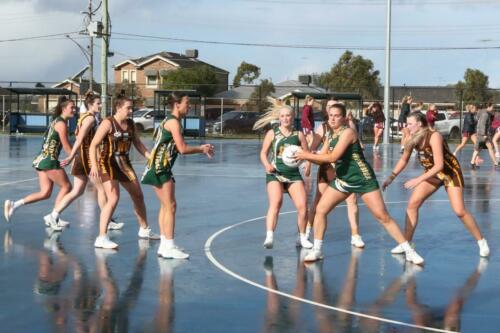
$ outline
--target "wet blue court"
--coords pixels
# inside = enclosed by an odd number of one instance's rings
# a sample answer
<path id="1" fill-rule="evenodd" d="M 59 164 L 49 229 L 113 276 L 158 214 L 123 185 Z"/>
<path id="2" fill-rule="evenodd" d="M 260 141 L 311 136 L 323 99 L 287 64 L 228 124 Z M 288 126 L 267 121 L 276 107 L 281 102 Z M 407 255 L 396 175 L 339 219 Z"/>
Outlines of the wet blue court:
<path id="1" fill-rule="evenodd" d="M 156 253 L 159 242 L 137 240 L 138 228 L 128 195 L 124 190 L 116 214 L 125 224 L 124 230 L 112 232 L 111 237 L 121 245 L 117 253 L 94 249 L 99 212 L 92 186 L 61 215 L 72 224 L 61 234 L 46 231 L 42 217 L 52 210 L 53 199 L 21 207 L 8 224 L 2 220 L 0 231 L 2 239 L 0 317 L 3 332 L 363 332 L 497 332 L 500 325 L 500 253 L 500 171 L 494 169 L 483 151 L 484 164 L 476 171 L 468 167 L 471 150 L 470 144 L 458 155 L 464 168 L 466 205 L 475 217 L 492 250 L 490 259 L 480 259 L 476 243 L 452 212 L 444 189 L 440 189 L 424 205 L 414 239 L 420 254 L 427 260 L 423 268 L 407 264 L 400 257 L 391 255 L 390 250 L 395 244 L 361 204 L 360 209 L 360 230 L 366 245 L 364 250 L 352 249 L 349 243 L 350 237 L 345 206 L 338 207 L 330 216 L 324 248 L 325 261 L 306 265 L 301 260 L 305 252 L 295 247 L 296 218 L 291 200 L 285 198 L 272 251 L 261 247 L 265 235 L 264 218 L 267 208 L 264 173 L 258 158 L 260 143 L 256 140 L 215 140 L 216 156 L 210 161 L 203 156 L 180 156 L 174 168 L 178 209 L 175 242 L 192 255 L 187 261 L 159 259 Z M 38 181 L 30 163 L 42 144 L 39 136 L 0 136 L 0 201 L 20 198 L 38 189 Z M 405 207 L 410 193 L 403 188 L 403 182 L 423 172 L 413 157 L 407 169 L 396 180 L 384 195 L 391 215 L 403 227 Z M 398 144 L 384 147 L 374 157 L 369 144 L 365 152 L 381 183 L 399 158 Z M 157 231 L 158 200 L 150 187 L 144 186 L 149 224 Z M 144 169 L 144 160 L 133 151 L 134 167 L 139 175 Z"/>

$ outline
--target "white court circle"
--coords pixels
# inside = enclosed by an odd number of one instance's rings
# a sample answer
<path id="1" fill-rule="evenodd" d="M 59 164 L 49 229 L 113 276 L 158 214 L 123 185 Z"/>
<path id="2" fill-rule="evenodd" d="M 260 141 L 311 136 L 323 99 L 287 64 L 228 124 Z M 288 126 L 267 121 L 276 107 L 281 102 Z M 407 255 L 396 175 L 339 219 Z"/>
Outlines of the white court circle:
<path id="1" fill-rule="evenodd" d="M 437 332 L 455 333 L 457 331 L 453 331 L 418 325 L 413 324 L 381 317 L 374 316 L 359 312 L 349 310 L 309 300 L 309 299 L 298 297 L 275 289 L 269 288 L 261 284 L 257 283 L 242 276 L 229 269 L 220 263 L 211 252 L 211 248 L 212 244 L 216 238 L 228 230 L 236 228 L 242 225 L 261 220 L 265 218 L 265 216 L 254 218 L 242 221 L 219 230 L 210 236 L 204 244 L 205 253 L 210 262 L 223 272 L 241 281 L 250 285 L 269 292 L 298 301 L 315 306 L 335 311 L 349 314 L 355 316 L 403 326 Z M 478 199 L 464 200 L 467 202 L 490 201 L 500 201 L 500 197 L 493 199 Z M 426 200 L 426 202 L 449 202 L 449 200 L 443 199 L 437 199 L 433 200 Z M 385 204 L 396 204 L 407 203 L 407 201 L 389 201 Z M 294 213 L 297 211 L 281 212 L 279 215 L 284 215 Z M 341 207 L 346 205 L 339 205 L 336 207 Z M 359 203 L 360 206 L 365 204 Z"/>

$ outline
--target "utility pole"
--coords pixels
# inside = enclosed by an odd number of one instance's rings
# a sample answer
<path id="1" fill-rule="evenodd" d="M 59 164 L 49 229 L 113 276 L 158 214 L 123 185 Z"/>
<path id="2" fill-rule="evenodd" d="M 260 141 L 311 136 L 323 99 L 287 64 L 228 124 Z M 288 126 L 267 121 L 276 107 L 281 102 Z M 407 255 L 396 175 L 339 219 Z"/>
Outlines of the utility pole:
<path id="1" fill-rule="evenodd" d="M 89 35 L 89 90 L 93 92 L 93 36 L 90 32 Z M 92 10 L 92 0 L 89 0 L 88 15 L 88 21 L 90 25 L 92 22 L 93 11 Z"/>
<path id="2" fill-rule="evenodd" d="M 390 72 L 391 40 L 391 0 L 387 0 L 386 29 L 386 38 L 385 61 L 385 72 L 384 95 L 384 112 L 386 120 L 385 123 L 385 127 L 383 141 L 384 144 L 388 144 L 389 140 L 390 122 L 389 107 L 390 99 L 389 101 L 390 83 Z"/>
<path id="3" fill-rule="evenodd" d="M 108 0 L 102 0 L 102 9 L 103 31 L 102 36 L 101 59 L 101 93 L 102 107 L 101 114 L 103 118 L 107 116 L 107 111 L 108 99 L 107 101 L 108 94 L 107 90 L 108 84 L 108 72 L 107 74 L 108 66 L 108 58 L 109 40 L 110 36 L 109 31 L 109 23 L 108 19 L 109 15 L 108 10 Z"/>

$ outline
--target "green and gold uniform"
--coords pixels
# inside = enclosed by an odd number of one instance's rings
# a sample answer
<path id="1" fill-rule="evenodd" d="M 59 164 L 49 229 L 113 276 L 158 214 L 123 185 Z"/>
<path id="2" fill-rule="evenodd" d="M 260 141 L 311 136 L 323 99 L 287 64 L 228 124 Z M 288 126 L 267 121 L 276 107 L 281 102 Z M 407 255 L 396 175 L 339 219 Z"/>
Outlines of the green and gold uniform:
<path id="1" fill-rule="evenodd" d="M 266 174 L 266 183 L 273 181 L 277 181 L 284 184 L 286 189 L 290 183 L 298 182 L 303 180 L 298 167 L 290 167 L 284 164 L 282 160 L 282 155 L 285 148 L 290 145 L 294 145 L 301 146 L 298 131 L 293 131 L 289 136 L 285 136 L 280 130 L 278 126 L 273 129 L 274 133 L 274 138 L 272 142 L 272 148 L 271 155 L 272 165 L 275 167 L 276 171 L 271 174 Z"/>
<path id="2" fill-rule="evenodd" d="M 90 156 L 89 152 L 90 148 L 90 144 L 96 132 L 98 123 L 94 119 L 94 126 L 91 127 L 83 140 L 81 145 L 75 157 L 72 168 L 71 173 L 74 176 L 87 176 L 90 174 L 91 166 Z M 83 123 L 83 121 L 89 117 L 91 117 L 95 119 L 93 113 L 87 112 L 81 115 L 77 123 L 77 127 L 75 133 L 76 137 L 78 135 Z"/>
<path id="3" fill-rule="evenodd" d="M 443 167 L 442 171 L 438 172 L 435 177 L 439 179 L 442 185 L 446 187 L 464 187 L 464 180 L 460 165 L 457 159 L 450 151 L 447 143 L 443 138 Z M 424 138 L 423 147 L 415 147 L 420 162 L 426 172 L 434 166 L 434 158 L 432 148 L 430 144 L 430 141 L 433 131 L 428 131 Z"/>
<path id="4" fill-rule="evenodd" d="M 329 185 L 340 192 L 349 193 L 367 193 L 378 189 L 379 187 L 374 171 L 365 159 L 363 152 L 358 140 L 348 147 L 340 159 L 335 162 L 336 178 Z M 331 147 L 335 147 L 343 131 L 349 127 L 343 127 L 338 132 L 333 134 L 330 143 Z"/>
<path id="5" fill-rule="evenodd" d="M 58 133 L 55 129 L 56 123 L 60 121 L 65 122 L 64 118 L 58 116 L 51 122 L 44 136 L 42 148 L 40 153 L 36 157 L 33 162 L 33 167 L 39 170 L 46 170 L 61 169 L 60 164 L 58 159 L 60 152 L 62 148 L 62 144 Z"/>
<path id="6" fill-rule="evenodd" d="M 113 180 L 117 180 L 121 182 L 131 182 L 137 179 L 134 169 L 132 167 L 129 157 L 130 148 L 134 140 L 135 133 L 133 120 L 127 118 L 127 129 L 123 130 L 112 115 L 103 121 L 110 121 L 112 126 L 111 131 L 103 141 L 100 154 L 99 163 L 99 168 L 101 172 L 101 178 L 102 182 Z"/>
<path id="7" fill-rule="evenodd" d="M 142 177 L 141 183 L 160 187 L 159 186 L 171 180 L 175 181 L 173 177 L 172 170 L 173 166 L 178 155 L 178 151 L 174 140 L 173 139 L 172 133 L 164 128 L 165 123 L 169 120 L 174 119 L 180 123 L 176 117 L 172 115 L 167 115 L 166 119 L 164 119 L 154 133 L 154 145 L 148 160 L 147 165 Z"/>

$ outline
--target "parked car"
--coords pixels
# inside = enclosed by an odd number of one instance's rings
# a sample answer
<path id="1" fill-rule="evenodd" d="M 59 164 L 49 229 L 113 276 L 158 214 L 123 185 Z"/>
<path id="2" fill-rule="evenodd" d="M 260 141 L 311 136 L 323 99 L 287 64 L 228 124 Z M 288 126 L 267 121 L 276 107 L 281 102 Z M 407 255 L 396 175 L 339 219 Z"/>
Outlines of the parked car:
<path id="1" fill-rule="evenodd" d="M 454 112 L 438 111 L 437 119 L 435 123 L 435 129 L 445 138 L 453 140 L 461 139 L 461 120 L 463 123 L 463 116 L 460 120 L 460 112 Z"/>
<path id="2" fill-rule="evenodd" d="M 133 112 L 133 120 L 135 124 L 136 129 L 141 132 L 144 131 L 153 130 L 155 125 L 155 120 L 158 124 L 164 117 L 164 113 L 160 110 L 146 109 L 142 109 Z"/>
<path id="3" fill-rule="evenodd" d="M 222 127 L 222 133 L 247 133 L 252 132 L 252 128 L 259 116 L 259 113 L 254 111 L 231 111 L 222 115 L 222 122 L 220 116 L 217 120 L 213 125 L 212 130 L 213 134 L 219 134 L 221 131 L 221 125 Z"/>

